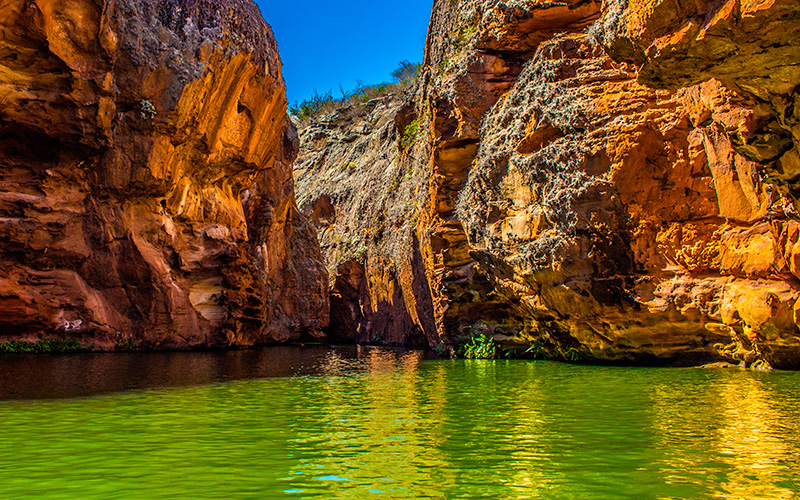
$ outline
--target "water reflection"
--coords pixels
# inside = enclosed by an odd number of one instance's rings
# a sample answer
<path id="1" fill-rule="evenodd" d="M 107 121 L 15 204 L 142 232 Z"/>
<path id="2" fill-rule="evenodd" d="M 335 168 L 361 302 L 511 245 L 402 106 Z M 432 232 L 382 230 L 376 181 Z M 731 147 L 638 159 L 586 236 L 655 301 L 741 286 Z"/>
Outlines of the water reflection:
<path id="1" fill-rule="evenodd" d="M 755 500 L 796 498 L 794 492 L 779 485 L 781 478 L 800 474 L 800 435 L 796 413 L 792 416 L 783 411 L 784 402 L 759 379 L 749 378 L 725 381 L 718 386 L 721 410 L 719 416 L 722 422 L 717 450 L 721 458 L 731 469 L 715 497 L 730 499 L 746 498 Z M 787 434 L 797 438 L 788 442 L 782 437 Z"/>
<path id="2" fill-rule="evenodd" d="M 692 371 L 682 373 L 680 383 L 660 383 L 656 385 L 654 411 L 657 416 L 653 432 L 659 439 L 656 451 L 659 455 L 660 472 L 665 482 L 675 485 L 697 497 L 736 499 L 795 499 L 798 489 L 795 477 L 800 473 L 800 430 L 797 417 L 800 410 L 796 393 L 779 390 L 775 379 L 785 378 L 788 374 L 767 375 L 750 373 L 707 372 L 700 375 Z"/>
<path id="3" fill-rule="evenodd" d="M 133 373 L 160 388 L 90 398 L 0 403 L 0 420 L 10 432 L 0 442 L 0 498 L 329 498 L 333 499 L 396 498 L 621 499 L 796 498 L 800 438 L 800 374 L 588 367 L 543 362 L 430 360 L 418 351 L 355 348 L 315 349 L 306 352 L 280 351 L 279 361 L 262 352 L 238 353 L 231 359 L 156 360 L 139 366 L 124 364 L 123 373 Z M 64 366 L 80 381 L 116 379 L 115 368 L 91 359 L 81 379 L 74 360 Z M 164 388 L 208 379 L 211 385 Z M 267 378 L 230 381 L 254 375 Z"/>
<path id="4" fill-rule="evenodd" d="M 314 406 L 312 411 L 301 412 L 297 421 L 292 424 L 297 436 L 289 448 L 293 459 L 286 473 L 291 482 L 290 490 L 308 495 L 321 494 L 328 498 L 362 498 L 366 494 L 390 494 L 397 498 L 444 498 L 436 492 L 454 482 L 449 467 L 442 467 L 443 457 L 435 447 L 428 446 L 426 437 L 435 424 L 427 413 L 437 407 L 428 382 L 420 377 L 419 365 L 423 359 L 422 353 L 376 350 L 372 349 L 358 363 L 365 370 L 356 377 L 342 375 L 354 370 L 350 360 L 344 359 L 337 353 L 330 353 L 323 366 L 322 376 L 307 380 L 314 392 Z M 324 428 L 323 434 L 308 418 L 319 419 Z M 330 451 L 323 456 L 318 455 L 319 448 Z M 331 483 L 336 483 L 336 488 L 331 490 Z"/>
<path id="5" fill-rule="evenodd" d="M 279 346 L 260 349 L 222 352 L 203 352 L 103 353 L 51 356 L 35 355 L 0 356 L 0 399 L 48 399 L 77 397 L 155 387 L 180 387 L 254 378 L 314 375 L 320 372 L 343 375 L 363 368 L 359 359 L 375 348 L 358 346 Z M 409 352 L 405 349 L 394 349 L 398 352 Z"/>

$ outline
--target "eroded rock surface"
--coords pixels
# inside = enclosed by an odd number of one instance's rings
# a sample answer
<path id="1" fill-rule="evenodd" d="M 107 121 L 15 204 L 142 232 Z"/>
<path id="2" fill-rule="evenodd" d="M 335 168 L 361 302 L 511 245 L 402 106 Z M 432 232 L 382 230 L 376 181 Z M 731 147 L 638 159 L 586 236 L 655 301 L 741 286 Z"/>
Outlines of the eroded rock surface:
<path id="1" fill-rule="evenodd" d="M 435 326 L 429 285 L 416 234 L 416 221 L 425 197 L 426 171 L 420 163 L 422 140 L 401 148 L 402 137 L 406 127 L 412 120 L 411 96 L 390 95 L 385 98 L 354 104 L 308 124 L 301 129 L 301 152 L 294 167 L 300 208 L 317 226 L 326 266 L 330 275 L 331 326 L 328 333 L 335 340 L 401 345 L 435 345 L 440 342 Z"/>
<path id="2" fill-rule="evenodd" d="M 435 1 L 423 68 L 415 92 L 374 103 L 357 112 L 341 110 L 302 130 L 299 188 L 304 208 L 323 229 L 323 248 L 335 291 L 348 305 L 347 321 L 337 320 L 343 329 L 369 330 L 359 318 L 370 316 L 378 289 L 387 297 L 386 270 L 400 270 L 403 300 L 387 301 L 422 330 L 431 344 L 451 344 L 476 333 L 488 333 L 503 344 L 552 358 L 645 363 L 697 363 L 723 359 L 752 366 L 797 367 L 800 363 L 796 242 L 799 224 L 793 219 L 792 190 L 774 179 L 790 170 L 781 166 L 791 154 L 790 107 L 779 107 L 773 97 L 789 95 L 791 84 L 760 93 L 745 88 L 744 76 L 753 81 L 773 70 L 763 69 L 736 77 L 695 62 L 661 68 L 649 41 L 618 35 L 631 13 L 616 4 L 586 0 L 506 2 Z M 790 70 L 779 70 L 784 52 L 800 38 L 772 33 L 761 41 L 748 40 L 754 56 L 770 59 L 780 82 L 794 76 Z M 629 26 L 661 26 L 674 30 L 684 25 L 661 21 L 656 8 Z M 783 5 L 778 24 L 793 20 L 794 5 L 777 0 L 746 7 Z M 716 7 L 727 2 L 694 2 L 708 6 L 705 20 L 730 24 Z M 654 75 L 677 74 L 673 83 L 656 85 Z M 414 124 L 412 145 L 406 143 L 410 124 Z M 731 37 L 741 23 L 723 32 Z M 690 69 L 699 75 L 681 78 Z"/>
<path id="3" fill-rule="evenodd" d="M 800 4 L 794 0 L 724 1 L 699 0 L 689 3 L 672 0 L 609 0 L 602 22 L 597 25 L 594 32 L 615 59 L 632 61 L 641 66 L 639 81 L 651 87 L 676 89 L 715 79 L 740 96 L 747 111 L 746 119 L 730 122 L 723 117 L 714 119 L 723 127 L 739 153 L 764 165 L 764 176 L 794 203 L 800 196 L 800 96 L 800 73 L 797 69 L 797 62 L 800 57 Z"/>
<path id="4" fill-rule="evenodd" d="M 0 5 L 0 162 L 0 312 L 0 335 L 7 339 L 67 335 L 104 348 L 137 346 L 153 348 L 241 345 L 288 339 L 327 324 L 327 284 L 313 230 L 295 208 L 291 164 L 297 152 L 297 134 L 285 117 L 286 101 L 277 46 L 270 29 L 250 0 L 71 1 L 13 0 Z"/>
<path id="5" fill-rule="evenodd" d="M 706 112 L 736 112 L 736 104 L 719 86 L 678 92 L 654 91 L 637 84 L 635 70 L 613 62 L 587 35 L 577 34 L 546 42 L 524 70 L 514 88 L 486 116 L 481 144 L 458 208 L 476 257 L 497 285 L 492 293 L 504 295 L 522 320 L 520 333 L 506 332 L 512 343 L 525 336 L 557 351 L 573 350 L 581 356 L 609 360 L 702 359 L 713 351 L 728 357 L 734 349 L 750 363 L 763 358 L 783 366 L 797 358 L 798 338 L 792 310 L 799 294 L 779 242 L 795 224 L 784 216 L 778 193 L 760 181 L 756 164 L 735 153 L 725 133 L 713 121 L 702 122 Z"/>

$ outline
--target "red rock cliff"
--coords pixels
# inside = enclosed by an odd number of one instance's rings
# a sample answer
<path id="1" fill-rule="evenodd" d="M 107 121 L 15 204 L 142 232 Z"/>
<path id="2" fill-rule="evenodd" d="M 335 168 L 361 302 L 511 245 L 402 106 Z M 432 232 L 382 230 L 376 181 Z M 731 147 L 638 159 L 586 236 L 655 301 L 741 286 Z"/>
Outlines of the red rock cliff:
<path id="1" fill-rule="evenodd" d="M 747 31 L 716 7 L 726 2 L 699 2 L 690 36 L 680 29 L 684 2 L 650 1 L 639 18 L 616 3 L 591 0 L 434 2 L 423 70 L 413 96 L 359 112 L 343 110 L 302 131 L 303 142 L 301 199 L 322 228 L 326 259 L 350 311 L 368 311 L 378 295 L 398 319 L 415 325 L 432 342 L 456 343 L 475 333 L 487 333 L 506 345 L 552 358 L 644 363 L 693 363 L 722 360 L 758 366 L 799 367 L 800 337 L 795 311 L 800 291 L 795 263 L 798 228 L 793 209 L 791 183 L 775 181 L 791 177 L 793 107 L 759 101 L 747 82 L 770 75 L 769 68 L 734 77 L 713 65 L 682 61 L 679 50 L 716 53 L 714 47 L 692 49 L 695 40 L 671 47 L 666 41 L 697 38 L 698 21 L 733 23 L 706 42 L 714 45 L 724 35 L 735 44 Z M 787 2 L 758 42 L 742 39 L 742 52 L 774 69 L 775 84 L 790 80 L 792 72 L 776 69 L 797 37 L 784 39 L 778 25 L 792 33 L 793 8 Z M 647 36 L 652 25 L 659 50 L 680 57 L 658 59 Z M 682 76 L 669 85 L 653 83 L 671 73 Z M 770 96 L 792 95 L 782 83 Z M 412 146 L 406 143 L 410 124 L 415 124 Z M 724 81 L 703 83 L 709 73 Z"/>
<path id="2" fill-rule="evenodd" d="M 249 344 L 285 340 L 327 324 L 327 286 L 314 231 L 295 208 L 291 164 L 297 152 L 297 134 L 285 117 L 286 100 L 276 42 L 254 3 L 247 0 L 127 0 L 109 1 L 13 0 L 0 5 L 0 162 L 0 334 L 4 339 L 68 336 L 106 348 L 135 345 L 154 348 Z"/>
<path id="3" fill-rule="evenodd" d="M 726 115 L 709 117 L 722 126 L 739 153 L 763 165 L 765 177 L 794 203 L 800 196 L 800 187 L 797 182 L 800 171 L 800 108 L 798 101 L 800 78 L 796 62 L 800 56 L 800 4 L 793 0 L 699 0 L 689 3 L 672 0 L 607 0 L 602 21 L 597 24 L 595 32 L 612 56 L 619 60 L 629 60 L 640 66 L 639 81 L 650 87 L 676 89 L 715 79 L 738 95 L 747 112 L 744 120 L 731 122 Z"/>

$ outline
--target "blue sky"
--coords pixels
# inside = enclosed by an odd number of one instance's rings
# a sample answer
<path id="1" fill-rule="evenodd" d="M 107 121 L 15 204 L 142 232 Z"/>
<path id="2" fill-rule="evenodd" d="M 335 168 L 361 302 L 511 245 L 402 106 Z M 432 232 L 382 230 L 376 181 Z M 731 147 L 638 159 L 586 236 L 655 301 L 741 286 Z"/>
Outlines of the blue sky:
<path id="1" fill-rule="evenodd" d="M 358 78 L 368 85 L 392 80 L 390 74 L 401 60 L 422 62 L 425 38 L 433 0 L 409 0 L 390 2 L 370 0 L 329 1 L 303 0 L 272 2 L 265 0 L 256 0 L 266 20 L 272 27 L 278 42 L 290 104 L 309 97 L 315 88 L 321 93 L 332 89 L 334 97 L 340 96 L 339 83 L 347 90 L 354 88 Z"/>

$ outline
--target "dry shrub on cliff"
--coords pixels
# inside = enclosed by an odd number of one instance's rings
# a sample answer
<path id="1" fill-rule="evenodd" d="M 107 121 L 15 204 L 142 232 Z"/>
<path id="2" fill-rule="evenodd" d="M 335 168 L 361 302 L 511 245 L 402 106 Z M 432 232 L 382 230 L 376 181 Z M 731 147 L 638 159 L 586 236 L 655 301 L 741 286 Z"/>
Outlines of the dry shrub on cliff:
<path id="1" fill-rule="evenodd" d="M 331 91 L 321 94 L 314 88 L 313 93 L 311 97 L 289 107 L 289 113 L 294 116 L 300 121 L 304 121 L 314 116 L 331 112 L 336 109 L 338 101 L 333 98 Z"/>
<path id="2" fill-rule="evenodd" d="M 412 63 L 407 60 L 404 60 L 397 64 L 399 65 L 391 74 L 396 83 L 410 85 L 415 81 L 421 68 L 421 63 Z"/>
<path id="3" fill-rule="evenodd" d="M 604 46 L 609 46 L 613 41 L 621 27 L 622 23 L 622 17 L 628 6 L 628 0 L 606 0 L 605 4 L 604 15 L 594 23 L 587 28 L 587 33 L 590 37 L 590 39 Z"/>
<path id="4" fill-rule="evenodd" d="M 296 102 L 289 107 L 289 113 L 302 122 L 318 116 L 329 114 L 340 108 L 348 105 L 367 102 L 373 99 L 381 98 L 390 94 L 402 92 L 412 87 L 415 83 L 421 67 L 421 63 L 411 63 L 407 59 L 398 63 L 398 67 L 392 72 L 393 82 L 385 82 L 373 85 L 366 85 L 358 79 L 355 89 L 348 91 L 340 85 L 341 98 L 334 98 L 331 90 L 321 95 L 315 88 L 311 97 L 300 102 Z"/>

